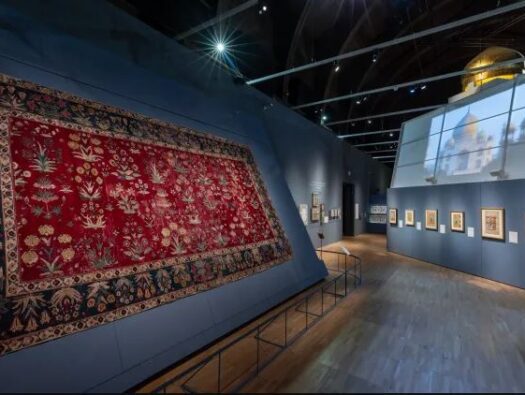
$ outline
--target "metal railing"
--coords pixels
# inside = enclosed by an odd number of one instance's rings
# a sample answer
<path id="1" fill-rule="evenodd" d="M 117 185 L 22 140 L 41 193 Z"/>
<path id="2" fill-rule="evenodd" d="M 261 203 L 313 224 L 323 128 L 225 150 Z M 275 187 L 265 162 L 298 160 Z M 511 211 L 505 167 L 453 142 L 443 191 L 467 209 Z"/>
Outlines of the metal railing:
<path id="1" fill-rule="evenodd" d="M 337 257 L 336 268 L 330 270 L 337 273 L 334 277 L 323 283 L 296 302 L 276 313 L 252 329 L 238 337 L 192 366 L 156 387 L 150 392 L 157 393 L 175 393 L 179 392 L 192 393 L 229 393 L 238 391 L 254 378 L 279 355 L 292 344 L 325 315 L 335 307 L 339 300 L 347 296 L 350 292 L 361 284 L 361 259 L 343 248 L 343 252 L 324 250 L 317 250 L 319 253 Z"/>

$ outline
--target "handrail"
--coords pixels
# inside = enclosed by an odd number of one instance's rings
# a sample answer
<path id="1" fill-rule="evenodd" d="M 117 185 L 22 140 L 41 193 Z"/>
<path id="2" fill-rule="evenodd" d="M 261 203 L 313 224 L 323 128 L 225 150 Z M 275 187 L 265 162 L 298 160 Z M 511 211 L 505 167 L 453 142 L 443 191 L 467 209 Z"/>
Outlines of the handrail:
<path id="1" fill-rule="evenodd" d="M 156 387 L 152 392 L 157 393 L 168 393 L 168 388 L 176 383 L 181 381 L 179 388 L 188 393 L 198 393 L 198 391 L 190 386 L 190 381 L 201 371 L 213 361 L 218 359 L 217 379 L 215 392 L 221 393 L 225 390 L 236 392 L 244 386 L 251 380 L 259 375 L 260 371 L 270 364 L 274 359 L 300 337 L 319 320 L 336 306 L 339 300 L 347 296 L 349 287 L 348 280 L 353 278 L 353 285 L 354 289 L 361 284 L 361 258 L 355 255 L 334 251 L 317 249 L 317 252 L 337 255 L 337 276 L 322 284 L 295 302 L 269 317 L 257 326 L 221 347 L 210 355 L 189 367 L 179 374 Z M 257 341 L 256 370 L 244 378 L 238 376 L 225 385 L 222 381 L 222 355 L 241 341 L 250 337 Z M 284 316 L 284 340 L 283 344 L 262 337 L 264 331 L 279 318 Z M 295 312 L 304 313 L 306 326 L 289 339 L 289 315 Z M 261 361 L 260 346 L 261 342 L 274 346 L 278 351 L 272 357 L 265 361 Z M 320 314 L 309 309 L 310 301 L 320 293 L 321 299 L 321 310 Z M 333 296 L 334 302 L 325 309 L 325 295 Z M 344 281 L 344 293 L 338 293 L 338 283 Z M 344 270 L 340 270 L 340 256 L 344 256 Z M 241 381 L 233 388 L 228 390 L 229 386 L 239 380 Z M 348 259 L 352 259 L 353 263 L 350 269 Z M 253 370 L 251 366 L 242 373 Z M 305 311 L 301 309 L 304 305 Z"/>

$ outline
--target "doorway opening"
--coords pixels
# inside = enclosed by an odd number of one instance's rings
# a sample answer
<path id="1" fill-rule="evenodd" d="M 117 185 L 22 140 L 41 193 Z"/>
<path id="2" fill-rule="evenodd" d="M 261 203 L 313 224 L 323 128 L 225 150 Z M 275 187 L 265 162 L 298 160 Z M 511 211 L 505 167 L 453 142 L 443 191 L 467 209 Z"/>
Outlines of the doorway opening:
<path id="1" fill-rule="evenodd" d="M 342 209 L 343 219 L 343 236 L 355 236 L 354 223 L 354 185 L 350 183 L 343 183 L 343 205 Z"/>

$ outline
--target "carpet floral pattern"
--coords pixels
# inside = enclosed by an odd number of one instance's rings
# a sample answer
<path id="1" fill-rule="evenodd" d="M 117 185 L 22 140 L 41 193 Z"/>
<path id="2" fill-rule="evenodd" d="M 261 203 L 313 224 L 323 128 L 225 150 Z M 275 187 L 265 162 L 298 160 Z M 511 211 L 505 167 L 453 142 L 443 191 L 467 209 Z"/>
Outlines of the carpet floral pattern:
<path id="1" fill-rule="evenodd" d="M 0 180 L 2 207 L 0 287 L 0 355 L 105 323 L 260 272 L 291 258 L 291 249 L 267 193 L 250 151 L 247 147 L 219 138 L 126 112 L 32 84 L 2 76 L 0 82 Z"/>

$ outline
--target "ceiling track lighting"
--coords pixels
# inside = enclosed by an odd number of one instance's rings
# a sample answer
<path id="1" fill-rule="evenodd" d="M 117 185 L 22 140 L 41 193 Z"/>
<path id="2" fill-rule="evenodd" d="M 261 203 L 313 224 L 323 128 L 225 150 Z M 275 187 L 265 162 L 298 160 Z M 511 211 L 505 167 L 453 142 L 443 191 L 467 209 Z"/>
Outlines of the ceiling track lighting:
<path id="1" fill-rule="evenodd" d="M 268 6 L 265 4 L 264 4 L 260 7 L 259 11 L 259 15 L 261 15 L 267 12 L 268 10 Z"/>
<path id="2" fill-rule="evenodd" d="M 421 31 L 400 37 L 367 47 L 344 53 L 337 56 L 321 60 L 313 64 L 306 64 L 258 78 L 248 81 L 249 85 L 257 84 L 265 81 L 319 66 L 332 63 L 339 60 L 347 59 L 392 46 L 401 44 L 432 35 L 448 30 L 453 29 L 499 15 L 525 8 L 525 2 L 520 2 L 512 4 L 468 17 Z"/>

